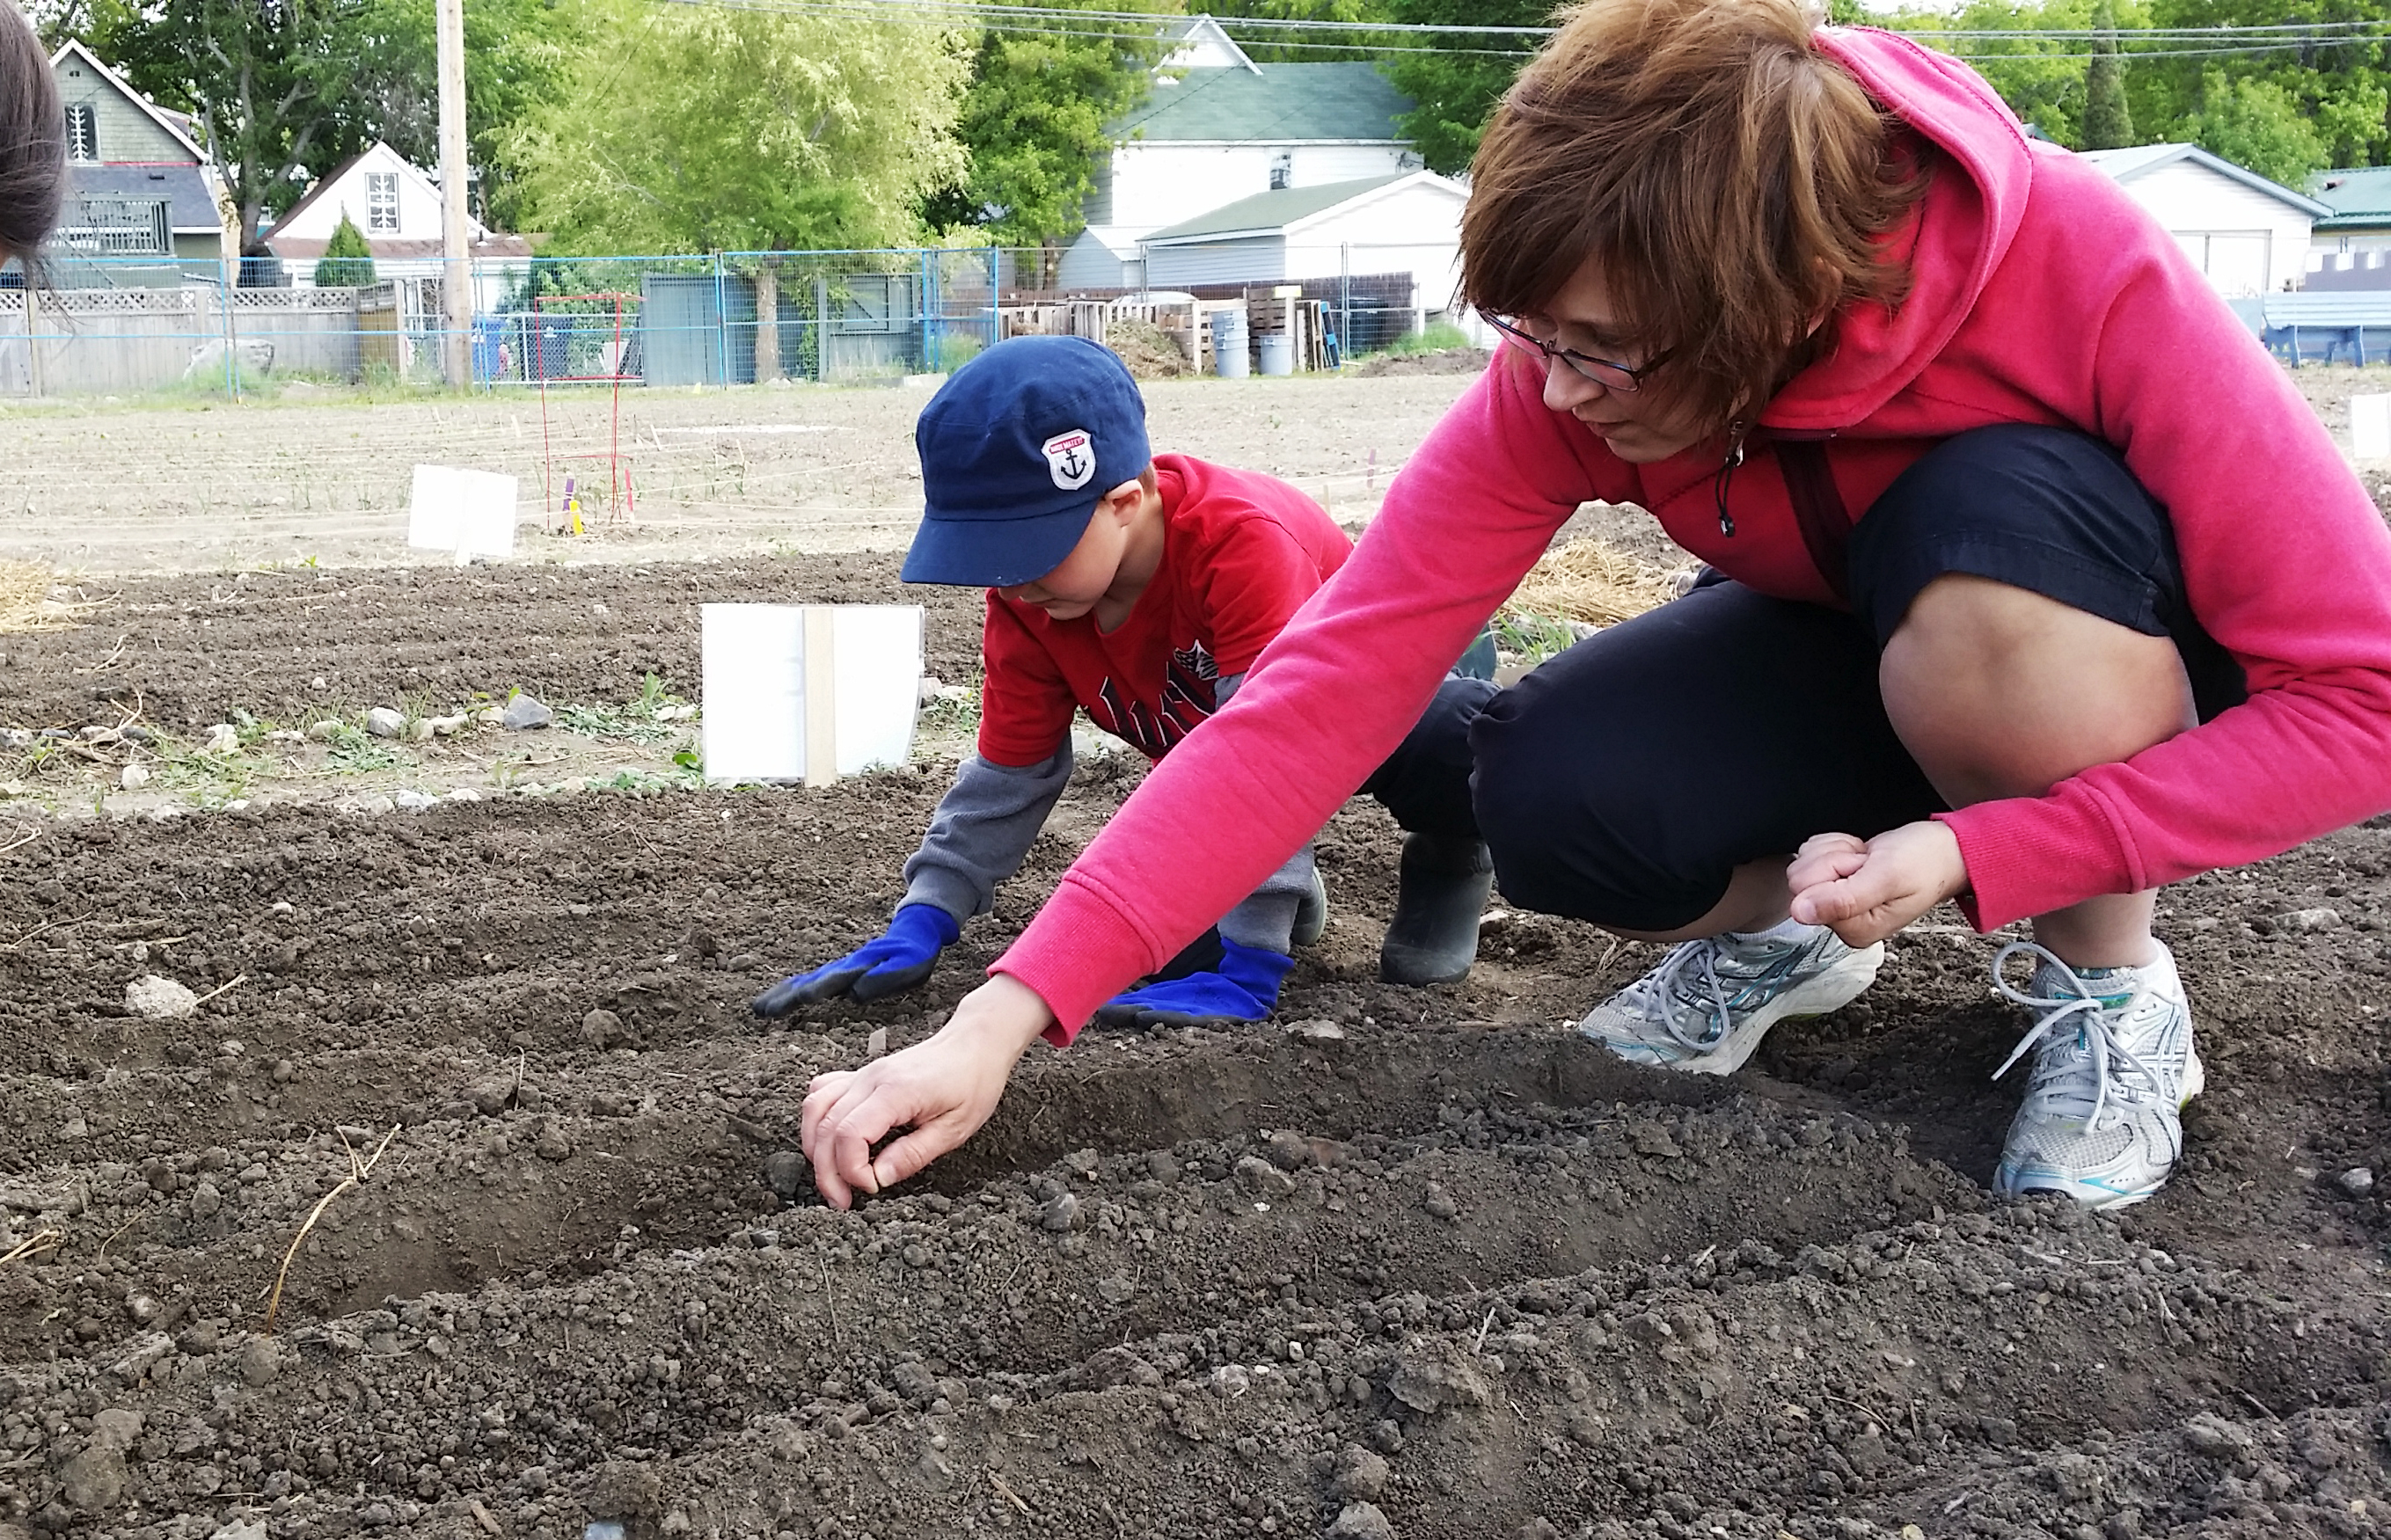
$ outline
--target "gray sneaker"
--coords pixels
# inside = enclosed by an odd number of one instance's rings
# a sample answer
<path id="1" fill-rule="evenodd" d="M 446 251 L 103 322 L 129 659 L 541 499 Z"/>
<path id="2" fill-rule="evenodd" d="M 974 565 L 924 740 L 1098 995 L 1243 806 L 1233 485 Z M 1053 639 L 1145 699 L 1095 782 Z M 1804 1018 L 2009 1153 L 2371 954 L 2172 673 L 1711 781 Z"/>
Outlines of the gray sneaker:
<path id="1" fill-rule="evenodd" d="M 1578 1031 L 1631 1062 L 1724 1076 L 1742 1067 L 1775 1022 L 1827 1014 L 1851 1002 L 1871 984 L 1883 959 L 1881 943 L 1855 951 L 1826 927 L 1811 927 L 1797 940 L 1769 940 L 1729 934 L 1683 943 L 1673 950 L 1658 967 L 1599 1006 L 1581 1021 Z"/>
<path id="2" fill-rule="evenodd" d="M 2030 1049 L 2035 1053 L 2025 1098 L 2010 1124 L 1993 1186 L 2005 1197 L 2060 1192 L 2086 1208 L 2122 1206 L 2146 1199 L 2165 1184 L 2182 1149 L 2180 1109 L 2204 1086 L 2188 1005 L 2171 953 L 2144 967 L 2078 973 L 2037 944 L 2020 943 L 2002 947 L 1994 963 L 1994 984 L 2004 996 L 2035 1011 L 2038 1020 L 1996 1073 L 1997 1079 Z M 2001 965 L 2017 953 L 2041 958 L 2025 992 L 2015 989 L 2001 975 Z"/>

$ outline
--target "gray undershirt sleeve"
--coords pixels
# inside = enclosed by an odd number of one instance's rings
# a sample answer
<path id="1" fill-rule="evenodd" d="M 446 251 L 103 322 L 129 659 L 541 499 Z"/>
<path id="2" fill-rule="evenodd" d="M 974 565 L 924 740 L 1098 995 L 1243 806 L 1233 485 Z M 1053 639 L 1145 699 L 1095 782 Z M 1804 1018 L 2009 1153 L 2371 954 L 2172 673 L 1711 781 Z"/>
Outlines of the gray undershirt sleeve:
<path id="1" fill-rule="evenodd" d="M 1073 766 L 1073 753 L 1067 735 L 1053 757 L 1025 768 L 999 765 L 975 754 L 962 762 L 951 788 L 941 800 L 921 847 L 904 866 L 905 904 L 928 904 L 945 910 L 960 924 L 991 910 L 995 886 L 1018 868 L 1068 781 Z"/>
<path id="2" fill-rule="evenodd" d="M 1217 927 L 1222 938 L 1244 946 L 1286 955 L 1291 951 L 1291 938 L 1298 907 L 1314 881 L 1312 843 L 1308 841 L 1258 888 L 1220 919 Z M 1216 683 L 1216 710 L 1226 706 L 1246 674 L 1222 675 Z"/>

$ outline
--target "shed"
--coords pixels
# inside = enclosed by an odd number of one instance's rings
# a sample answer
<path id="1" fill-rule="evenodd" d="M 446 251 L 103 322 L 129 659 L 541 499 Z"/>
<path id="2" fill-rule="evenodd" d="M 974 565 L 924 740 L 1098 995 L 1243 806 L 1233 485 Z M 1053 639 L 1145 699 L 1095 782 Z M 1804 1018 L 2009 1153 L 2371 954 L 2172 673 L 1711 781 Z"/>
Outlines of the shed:
<path id="1" fill-rule="evenodd" d="M 2391 166 L 2327 170 L 2312 177 L 2307 190 L 2331 212 L 2314 222 L 2312 264 L 2327 274 L 2371 270 L 2374 276 L 2358 281 L 2368 287 L 2391 287 L 2391 279 L 2384 276 L 2391 261 Z"/>
<path id="2" fill-rule="evenodd" d="M 1312 187 L 1278 189 L 1248 197 L 1144 237 L 1144 282 L 1163 289 L 1234 283 L 1267 283 L 1393 273 L 1411 275 L 1415 325 L 1452 305 L 1457 282 L 1460 221 L 1468 193 L 1463 184 L 1420 170 Z"/>
<path id="3" fill-rule="evenodd" d="M 2159 221 L 2194 263 L 2227 298 L 2260 295 L 2295 287 L 2306 274 L 2313 223 L 2333 212 L 2325 204 L 2191 144 L 2178 143 L 2083 152 L 2083 157 L 2107 173 Z"/>

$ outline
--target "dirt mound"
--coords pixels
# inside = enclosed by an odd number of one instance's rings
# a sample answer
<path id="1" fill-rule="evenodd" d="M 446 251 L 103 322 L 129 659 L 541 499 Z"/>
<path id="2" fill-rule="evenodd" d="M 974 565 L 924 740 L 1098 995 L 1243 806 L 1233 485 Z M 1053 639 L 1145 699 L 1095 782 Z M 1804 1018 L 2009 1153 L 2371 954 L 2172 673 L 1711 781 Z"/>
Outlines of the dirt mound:
<path id="1" fill-rule="evenodd" d="M 1364 378 L 1420 375 L 1474 375 L 1483 372 L 1492 355 L 1490 350 L 1464 347 L 1417 353 L 1380 353 L 1363 360 L 1351 372 Z"/>
<path id="2" fill-rule="evenodd" d="M 1194 373 L 1194 366 L 1172 335 L 1146 321 L 1117 320 L 1105 330 L 1105 344 L 1121 357 L 1134 379 L 1144 380 L 1178 379 Z"/>
<path id="3" fill-rule="evenodd" d="M 23 815 L 0 857 L 0 1536 L 577 1535 L 604 1520 L 633 1536 L 964 1534 L 1797 1540 L 1901 1536 L 2371 1535 L 2389 1502 L 2384 1261 L 2391 1128 L 2381 1088 L 2391 819 L 2168 891 L 2159 920 L 2190 981 L 2210 1075 L 2178 1180 L 2155 1201 L 2108 1218 L 1993 1201 L 1984 1188 L 2014 1096 L 1986 1083 L 2022 1027 L 1984 989 L 1989 945 L 1944 913 L 1901 937 L 1862 1002 L 1777 1033 L 1729 1083 L 1634 1071 L 1578 1039 L 1566 1021 L 1659 956 L 1569 922 L 1497 911 L 1466 983 L 1412 992 L 1375 982 L 1399 838 L 1374 807 L 1340 814 L 1320 843 L 1332 918 L 1267 1026 L 1087 1036 L 1067 1053 L 1036 1048 L 989 1130 L 923 1180 L 846 1215 L 818 1206 L 794 1146 L 807 1078 L 932 1032 L 1138 778 L 1118 758 L 1083 765 L 1027 866 L 916 997 L 826 1007 L 762 1031 L 744 1007 L 757 987 L 873 933 L 942 785 L 916 771 L 803 790 L 507 796 L 371 818 L 305 807 L 123 821 Z M 117 648 L 188 710 L 310 695 L 315 672 L 555 680 L 560 700 L 626 676 L 585 653 L 692 648 L 677 614 L 722 572 L 661 569 L 443 574 L 436 588 L 295 576 L 134 589 L 97 632 L 10 642 L 12 685 L 69 720 L 97 710 L 84 669 Z M 759 570 L 757 584 L 810 597 L 887 597 L 885 565 Z M 394 1127 L 373 1175 L 334 1200 L 294 1259 L 277 1336 L 261 1334 L 266 1291 L 308 1213 Z M 189 1016 L 136 1016 L 125 986 L 151 975 L 207 997 Z"/>

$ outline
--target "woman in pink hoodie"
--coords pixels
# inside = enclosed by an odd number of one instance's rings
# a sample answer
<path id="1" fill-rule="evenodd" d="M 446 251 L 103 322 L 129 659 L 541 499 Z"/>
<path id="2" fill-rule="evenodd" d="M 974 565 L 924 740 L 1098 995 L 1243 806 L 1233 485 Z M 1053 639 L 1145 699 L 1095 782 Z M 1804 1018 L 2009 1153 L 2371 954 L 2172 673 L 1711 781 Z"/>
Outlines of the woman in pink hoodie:
<path id="1" fill-rule="evenodd" d="M 1654 971 L 1591 1011 L 1580 1030 L 1626 1059 L 1686 1072 L 1731 1072 L 1774 1021 L 1838 1008 L 1873 980 L 1884 938 L 1949 897 L 1985 930 L 2030 917 L 2036 940 L 2002 948 L 1994 977 L 2029 1012 L 2031 1067 L 1994 1186 L 2107 1206 L 2155 1192 L 2180 1152 L 2179 1107 L 2202 1085 L 2187 997 L 2151 921 L 2160 884 L 2264 856 L 2391 807 L 2391 535 L 2313 413 L 2170 238 L 2096 168 L 2025 135 L 1994 92 L 1964 66 L 1886 32 L 1814 27 L 1793 0 L 1590 0 L 1519 78 L 1484 135 L 1462 241 L 1467 297 L 1509 337 L 1404 470 L 1355 556 L 1265 651 L 1237 699 L 1155 772 L 1066 876 L 1053 899 L 936 1037 L 859 1072 L 821 1076 L 806 1103 L 805 1146 L 832 1203 L 901 1179 L 978 1128 L 1032 1036 L 1066 1042 L 1098 1003 L 1164 959 L 1314 832 L 1401 738 L 1454 659 L 1583 500 L 1637 503 L 1709 569 L 1694 593 L 1579 645 L 1494 700 L 1470 728 L 1471 807 L 1510 901 L 1676 945 Z M 2022 989 L 2000 965 L 2021 951 L 2036 965 Z"/>

